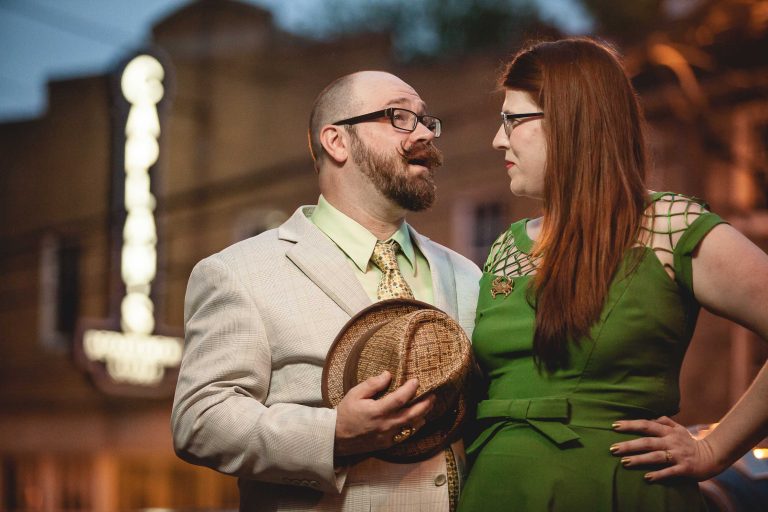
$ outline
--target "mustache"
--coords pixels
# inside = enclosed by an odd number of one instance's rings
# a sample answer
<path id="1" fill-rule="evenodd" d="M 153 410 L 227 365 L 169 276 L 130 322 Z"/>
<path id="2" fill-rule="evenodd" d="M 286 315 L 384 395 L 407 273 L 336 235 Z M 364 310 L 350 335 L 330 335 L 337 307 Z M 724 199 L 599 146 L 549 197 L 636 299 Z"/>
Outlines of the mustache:
<path id="1" fill-rule="evenodd" d="M 401 143 L 401 157 L 408 163 L 414 163 L 425 166 L 431 169 L 443 165 L 443 155 L 441 151 L 430 142 L 427 143 L 415 143 L 409 148 L 405 148 Z"/>

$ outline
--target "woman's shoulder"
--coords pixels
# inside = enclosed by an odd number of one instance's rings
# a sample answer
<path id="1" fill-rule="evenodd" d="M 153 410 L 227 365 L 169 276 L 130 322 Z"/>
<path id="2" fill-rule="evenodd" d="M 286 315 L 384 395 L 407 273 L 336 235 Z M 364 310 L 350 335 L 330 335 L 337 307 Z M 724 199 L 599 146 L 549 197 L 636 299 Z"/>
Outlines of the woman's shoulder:
<path id="1" fill-rule="evenodd" d="M 711 228 L 724 220 L 710 211 L 707 203 L 699 198 L 674 192 L 650 192 L 644 215 L 640 243 L 653 250 L 672 279 L 682 279 L 686 277 L 681 275 L 684 256 L 692 251 Z"/>
<path id="2" fill-rule="evenodd" d="M 699 218 L 714 215 L 710 212 L 708 204 L 700 198 L 675 192 L 665 191 L 663 192 L 650 192 L 648 203 L 644 215 L 645 219 L 644 229 L 656 237 L 664 236 L 669 238 L 668 243 L 670 249 L 674 248 L 677 242 L 690 227 L 697 223 Z"/>
<path id="3" fill-rule="evenodd" d="M 653 206 L 654 210 L 670 212 L 679 212 L 691 209 L 695 211 L 702 210 L 708 211 L 709 207 L 708 203 L 702 199 L 694 196 L 670 191 L 649 191 L 647 202 L 649 206 Z"/>

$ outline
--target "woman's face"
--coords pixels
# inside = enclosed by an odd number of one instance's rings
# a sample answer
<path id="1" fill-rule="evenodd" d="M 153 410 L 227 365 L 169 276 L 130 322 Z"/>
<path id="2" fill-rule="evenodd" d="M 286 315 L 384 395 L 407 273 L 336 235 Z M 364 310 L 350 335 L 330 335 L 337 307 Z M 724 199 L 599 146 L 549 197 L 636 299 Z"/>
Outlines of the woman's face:
<path id="1" fill-rule="evenodd" d="M 505 164 L 510 180 L 510 188 L 513 194 L 540 199 L 543 197 L 546 159 L 546 142 L 542 116 L 534 116 L 509 121 L 509 136 L 507 136 L 503 122 L 494 138 L 493 143 L 494 148 L 505 152 Z M 509 114 L 524 114 L 542 112 L 541 108 L 536 104 L 527 92 L 516 90 L 507 90 L 502 108 L 503 112 Z"/>

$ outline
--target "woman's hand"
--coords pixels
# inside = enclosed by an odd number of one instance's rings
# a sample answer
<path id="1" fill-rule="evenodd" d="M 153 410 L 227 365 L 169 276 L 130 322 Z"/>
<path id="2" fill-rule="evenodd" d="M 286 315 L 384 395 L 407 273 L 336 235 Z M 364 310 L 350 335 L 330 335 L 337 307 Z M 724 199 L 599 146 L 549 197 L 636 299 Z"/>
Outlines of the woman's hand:
<path id="1" fill-rule="evenodd" d="M 613 455 L 622 457 L 621 462 L 626 467 L 637 467 L 647 465 L 657 465 L 663 468 L 645 474 L 646 481 L 652 482 L 672 477 L 691 477 L 702 481 L 723 471 L 728 466 L 719 462 L 706 438 L 696 440 L 686 428 L 667 417 L 663 416 L 655 420 L 629 420 L 617 422 L 614 426 L 615 431 L 642 434 L 646 437 L 614 444 L 609 448 Z"/>

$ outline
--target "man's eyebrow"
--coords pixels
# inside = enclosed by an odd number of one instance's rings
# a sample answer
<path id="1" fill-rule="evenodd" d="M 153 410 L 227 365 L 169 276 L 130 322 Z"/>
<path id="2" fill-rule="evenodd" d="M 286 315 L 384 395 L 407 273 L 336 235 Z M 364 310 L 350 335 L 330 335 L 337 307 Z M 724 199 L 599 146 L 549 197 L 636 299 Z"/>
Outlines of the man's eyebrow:
<path id="1" fill-rule="evenodd" d="M 390 99 L 385 105 L 385 107 L 390 106 L 400 106 L 404 105 L 408 106 L 412 102 L 412 98 L 400 97 L 401 98 Z M 422 101 L 418 103 L 423 112 L 427 112 L 427 105 Z"/>

